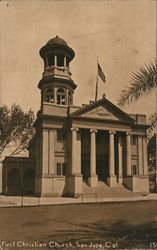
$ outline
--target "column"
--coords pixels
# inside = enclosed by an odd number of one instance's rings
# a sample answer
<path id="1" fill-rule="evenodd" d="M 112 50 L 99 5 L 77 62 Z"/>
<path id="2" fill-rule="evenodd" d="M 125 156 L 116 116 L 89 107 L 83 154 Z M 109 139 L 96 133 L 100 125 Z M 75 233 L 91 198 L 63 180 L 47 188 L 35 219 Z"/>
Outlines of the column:
<path id="1" fill-rule="evenodd" d="M 68 193 L 72 196 L 76 197 L 77 195 L 82 193 L 82 183 L 81 166 L 81 139 L 80 132 L 78 128 L 71 128 L 71 164 L 71 168 L 68 185 Z"/>
<path id="2" fill-rule="evenodd" d="M 127 132 L 126 135 L 126 174 L 127 176 L 131 176 L 131 148 L 130 137 L 130 133 Z"/>
<path id="3" fill-rule="evenodd" d="M 71 171 L 72 175 L 77 173 L 77 157 L 79 157 L 77 150 L 77 143 L 76 145 L 77 141 L 77 134 L 78 128 L 71 128 L 72 134 L 72 151 L 71 149 L 72 154 L 71 169 Z"/>
<path id="4" fill-rule="evenodd" d="M 55 144 L 54 146 L 55 142 L 55 131 L 53 130 L 49 130 L 48 142 L 49 142 L 48 148 L 49 150 L 48 155 L 49 153 L 48 158 L 48 174 L 55 174 L 55 161 L 54 148 Z"/>
<path id="5" fill-rule="evenodd" d="M 66 68 L 66 56 L 64 56 L 64 68 Z"/>
<path id="6" fill-rule="evenodd" d="M 57 55 L 55 53 L 54 58 L 54 66 L 57 67 Z"/>
<path id="7" fill-rule="evenodd" d="M 124 138 L 120 137 L 118 139 L 118 182 L 121 183 L 122 183 L 123 173 L 123 139 Z"/>
<path id="8" fill-rule="evenodd" d="M 115 160 L 114 145 L 114 139 L 115 131 L 109 131 L 109 172 L 108 185 L 112 187 L 116 186 L 117 182 L 117 177 L 115 175 Z"/>
<path id="9" fill-rule="evenodd" d="M 90 132 L 90 175 L 88 179 L 88 182 L 91 187 L 95 187 L 97 186 L 98 178 L 96 174 L 96 134 L 97 130 L 93 129 L 91 129 Z"/>
<path id="10" fill-rule="evenodd" d="M 48 130 L 44 129 L 43 128 L 42 137 L 42 174 L 48 174 Z"/>
<path id="11" fill-rule="evenodd" d="M 54 136 L 55 131 L 47 129 L 43 129 L 42 134 L 41 142 L 42 146 L 41 163 L 42 164 L 41 169 L 42 167 L 41 171 L 40 178 L 38 178 L 38 194 L 42 196 L 53 196 L 57 194 L 55 193 L 54 192 L 54 186 L 55 170 L 55 166 L 54 147 Z"/>

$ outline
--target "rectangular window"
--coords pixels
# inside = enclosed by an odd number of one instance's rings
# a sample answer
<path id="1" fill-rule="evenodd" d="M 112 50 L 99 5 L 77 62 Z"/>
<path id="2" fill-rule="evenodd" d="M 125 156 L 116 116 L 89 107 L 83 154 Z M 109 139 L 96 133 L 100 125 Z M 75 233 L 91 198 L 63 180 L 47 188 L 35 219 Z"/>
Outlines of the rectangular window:
<path id="1" fill-rule="evenodd" d="M 66 130 L 62 129 L 58 129 L 57 132 L 57 141 L 65 141 L 66 139 Z"/>
<path id="2" fill-rule="evenodd" d="M 57 175 L 61 175 L 61 163 L 57 163 L 57 172 L 56 170 Z"/>
<path id="3" fill-rule="evenodd" d="M 64 163 L 57 163 L 56 175 L 57 174 L 59 176 L 66 176 L 66 164 Z"/>
<path id="4" fill-rule="evenodd" d="M 136 165 L 133 165 L 132 168 L 132 175 L 137 175 L 137 170 Z"/>

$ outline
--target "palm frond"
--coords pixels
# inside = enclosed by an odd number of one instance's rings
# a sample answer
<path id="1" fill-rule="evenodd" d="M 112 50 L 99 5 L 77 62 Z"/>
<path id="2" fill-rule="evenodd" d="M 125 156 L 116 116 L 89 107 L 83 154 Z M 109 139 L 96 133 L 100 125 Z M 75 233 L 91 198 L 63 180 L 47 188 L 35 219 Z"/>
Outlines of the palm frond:
<path id="1" fill-rule="evenodd" d="M 154 115 L 153 113 L 149 119 L 150 121 L 150 126 L 147 130 L 146 132 L 147 136 L 147 141 L 149 142 L 154 135 L 156 134 L 157 130 L 157 114 L 155 111 Z"/>
<path id="2" fill-rule="evenodd" d="M 157 62 L 153 61 L 155 62 L 153 62 L 149 64 L 145 64 L 145 65 L 138 68 L 137 72 L 132 74 L 130 81 L 130 86 L 124 90 L 121 91 L 121 93 L 120 97 L 118 101 L 118 105 L 122 107 L 126 105 L 126 104 L 130 104 L 132 102 L 136 101 L 141 97 L 149 93 L 155 89 L 157 85 Z"/>

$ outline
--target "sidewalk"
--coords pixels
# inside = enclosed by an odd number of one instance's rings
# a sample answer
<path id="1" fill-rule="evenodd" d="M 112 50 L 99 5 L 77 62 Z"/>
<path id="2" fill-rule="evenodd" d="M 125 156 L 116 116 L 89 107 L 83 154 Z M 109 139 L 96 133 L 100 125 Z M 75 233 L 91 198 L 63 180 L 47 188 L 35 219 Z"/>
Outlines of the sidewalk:
<path id="1" fill-rule="evenodd" d="M 35 197 L 31 197 L 11 196 L 5 196 L 1 195 L 0 198 L 0 207 L 12 207 L 31 206 L 48 205 L 52 205 L 71 204 L 90 203 L 106 202 L 119 202 L 138 201 L 147 201 L 156 200 L 157 202 L 157 194 L 149 194 L 147 195 L 135 194 L 131 196 L 126 196 L 119 194 L 118 196 L 114 197 L 114 195 L 106 196 L 107 197 L 95 196 L 96 197 L 81 196 L 77 198 L 55 197 L 39 197 L 41 198 Z"/>

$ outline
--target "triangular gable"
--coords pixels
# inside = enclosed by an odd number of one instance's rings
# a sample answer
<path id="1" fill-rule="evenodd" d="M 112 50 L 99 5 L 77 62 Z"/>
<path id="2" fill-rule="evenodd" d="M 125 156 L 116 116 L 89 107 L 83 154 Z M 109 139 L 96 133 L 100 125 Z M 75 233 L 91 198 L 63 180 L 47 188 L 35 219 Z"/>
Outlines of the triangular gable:
<path id="1" fill-rule="evenodd" d="M 84 107 L 75 112 L 70 115 L 72 117 L 76 117 L 97 118 L 107 120 L 123 121 L 127 122 L 131 122 L 131 123 L 135 122 L 129 115 L 120 109 L 112 103 L 105 98 L 103 98 Z"/>

